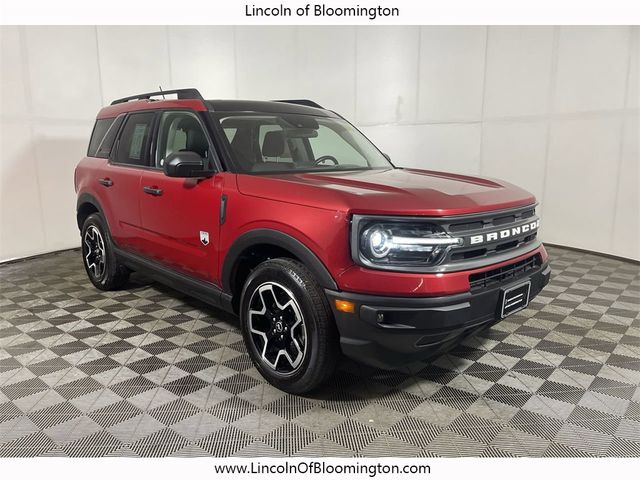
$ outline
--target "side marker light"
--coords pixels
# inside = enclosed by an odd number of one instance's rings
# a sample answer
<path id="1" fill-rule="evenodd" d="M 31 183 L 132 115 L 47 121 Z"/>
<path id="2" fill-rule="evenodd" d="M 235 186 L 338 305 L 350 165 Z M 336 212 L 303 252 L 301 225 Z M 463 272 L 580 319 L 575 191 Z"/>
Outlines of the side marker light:
<path id="1" fill-rule="evenodd" d="M 349 313 L 354 313 L 355 311 L 355 305 L 354 303 L 349 301 L 336 299 L 335 302 L 335 306 L 337 310 L 342 312 Z"/>

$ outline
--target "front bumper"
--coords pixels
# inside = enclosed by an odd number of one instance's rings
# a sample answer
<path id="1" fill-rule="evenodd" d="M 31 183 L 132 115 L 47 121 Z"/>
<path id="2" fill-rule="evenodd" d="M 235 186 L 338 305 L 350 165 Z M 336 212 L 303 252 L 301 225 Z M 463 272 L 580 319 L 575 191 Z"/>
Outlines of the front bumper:
<path id="1" fill-rule="evenodd" d="M 500 321 L 500 301 L 503 290 L 528 280 L 531 281 L 529 300 L 533 299 L 549 281 L 551 269 L 546 261 L 540 267 L 506 283 L 476 291 L 436 297 L 387 297 L 326 290 L 339 332 L 342 351 L 347 356 L 369 365 L 386 369 L 393 369 L 412 362 L 428 360 L 449 350 L 464 338 Z M 355 313 L 347 313 L 336 310 L 335 299 L 347 300 L 355 303 Z"/>

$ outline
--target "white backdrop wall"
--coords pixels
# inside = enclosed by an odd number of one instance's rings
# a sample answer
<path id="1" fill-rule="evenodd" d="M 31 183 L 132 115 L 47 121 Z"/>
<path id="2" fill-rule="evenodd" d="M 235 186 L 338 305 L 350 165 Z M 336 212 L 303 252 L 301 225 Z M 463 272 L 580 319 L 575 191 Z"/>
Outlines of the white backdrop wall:
<path id="1" fill-rule="evenodd" d="M 541 202 L 544 241 L 639 259 L 639 88 L 640 28 L 634 27 L 94 27 L 0 27 L 0 261 L 80 245 L 74 217 L 75 199 L 72 182 L 74 165 L 84 154 L 96 112 L 114 98 L 145 91 L 196 86 L 209 98 L 311 98 L 351 119 L 399 165 L 501 177 L 530 189 Z"/>

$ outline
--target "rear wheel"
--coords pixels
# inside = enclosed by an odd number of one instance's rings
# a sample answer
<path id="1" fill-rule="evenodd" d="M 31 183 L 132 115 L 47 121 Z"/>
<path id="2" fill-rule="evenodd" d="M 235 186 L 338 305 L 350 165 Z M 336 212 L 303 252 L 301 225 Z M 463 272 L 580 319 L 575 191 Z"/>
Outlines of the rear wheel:
<path id="1" fill-rule="evenodd" d="M 316 388 L 326 381 L 333 373 L 340 355 L 337 332 L 329 306 L 322 290 L 311 273 L 299 262 L 289 259 L 281 258 L 266 261 L 258 266 L 247 279 L 242 294 L 240 310 L 241 326 L 244 340 L 254 364 L 267 381 L 281 390 L 298 394 L 307 392 Z"/>
<path id="2" fill-rule="evenodd" d="M 119 264 L 114 253 L 109 233 L 104 220 L 100 214 L 95 213 L 88 216 L 83 225 L 81 235 L 81 247 L 84 267 L 90 280 L 94 286 L 102 290 L 112 290 L 120 288 L 127 282 L 129 275 L 129 270 L 123 265 Z"/>

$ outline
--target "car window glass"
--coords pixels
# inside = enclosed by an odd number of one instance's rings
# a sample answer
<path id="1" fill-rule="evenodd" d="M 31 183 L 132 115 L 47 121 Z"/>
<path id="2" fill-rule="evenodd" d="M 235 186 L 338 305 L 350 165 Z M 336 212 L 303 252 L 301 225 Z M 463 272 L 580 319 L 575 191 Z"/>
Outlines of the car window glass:
<path id="1" fill-rule="evenodd" d="M 115 119 L 111 124 L 106 133 L 97 146 L 95 152 L 93 156 L 101 158 L 109 158 L 114 142 L 124 118 L 124 114 Z"/>
<path id="2" fill-rule="evenodd" d="M 87 153 L 88 156 L 95 156 L 96 153 L 100 144 L 104 138 L 106 133 L 114 122 L 115 118 L 109 118 L 107 119 L 98 119 L 95 124 L 91 137 Z"/>
<path id="3" fill-rule="evenodd" d="M 139 161 L 141 159 L 143 147 L 143 142 L 147 137 L 148 133 L 149 125 L 144 123 L 137 123 L 134 128 L 132 137 L 129 148 L 129 152 L 128 157 L 133 160 Z"/>
<path id="4" fill-rule="evenodd" d="M 164 112 L 161 117 L 158 138 L 158 145 L 156 151 L 155 167 L 162 168 L 167 157 L 173 153 L 184 151 L 191 151 L 197 153 L 205 160 L 210 157 L 208 140 L 203 128 L 195 115 L 189 112 Z"/>
<path id="5" fill-rule="evenodd" d="M 263 159 L 263 162 L 285 162 L 292 163 L 293 161 L 290 146 L 291 140 L 287 140 L 285 136 L 282 127 L 278 125 L 262 125 L 259 127 L 258 142 Z"/>
<path id="6" fill-rule="evenodd" d="M 222 139 L 227 143 L 236 167 L 243 172 L 259 173 L 276 172 L 352 170 L 379 168 L 393 168 L 389 162 L 368 139 L 349 123 L 339 118 L 303 114 L 283 113 L 270 114 L 264 113 L 229 115 L 225 116 L 212 113 L 213 120 L 218 123 L 225 133 Z"/>
<path id="7" fill-rule="evenodd" d="M 229 142 L 232 142 L 236 134 L 238 129 L 236 128 L 224 128 L 224 132 L 226 137 Z"/>
<path id="8" fill-rule="evenodd" d="M 335 159 L 338 165 L 347 164 L 366 167 L 368 164 L 366 158 L 362 155 L 349 143 L 343 140 L 337 132 L 327 126 L 319 125 L 317 136 L 309 139 L 313 155 L 316 161 L 323 157 L 328 156 Z M 330 158 L 321 163 L 331 164 L 335 163 Z"/>
<path id="9" fill-rule="evenodd" d="M 132 114 L 128 118 L 121 134 L 117 154 L 113 162 L 136 166 L 148 166 L 148 147 L 153 119 L 155 114 L 151 112 L 146 113 Z"/>

